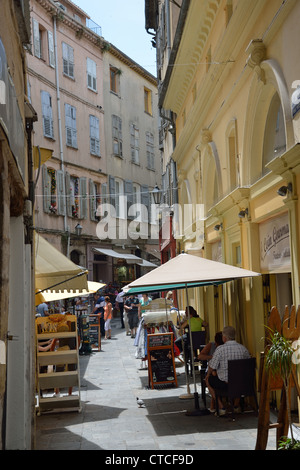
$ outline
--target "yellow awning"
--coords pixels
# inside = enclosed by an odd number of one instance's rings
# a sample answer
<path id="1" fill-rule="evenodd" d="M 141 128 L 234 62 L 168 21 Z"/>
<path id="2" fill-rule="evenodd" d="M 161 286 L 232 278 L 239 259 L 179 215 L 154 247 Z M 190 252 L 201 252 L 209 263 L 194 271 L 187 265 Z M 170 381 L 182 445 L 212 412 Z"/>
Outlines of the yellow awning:
<path id="1" fill-rule="evenodd" d="M 78 290 L 79 291 L 88 290 L 87 277 L 87 270 L 84 270 L 75 264 L 55 248 L 40 235 L 36 233 L 35 236 L 35 288 L 39 291 L 49 290 L 53 292 L 74 291 Z"/>
<path id="2" fill-rule="evenodd" d="M 41 166 L 43 164 L 52 157 L 53 152 L 54 151 L 49 149 L 43 148 L 39 148 L 41 147 L 34 146 L 33 149 L 33 159 L 34 167 L 35 171 L 39 166 L 39 162 Z"/>
<path id="3" fill-rule="evenodd" d="M 82 297 L 96 292 L 100 289 L 106 285 L 106 284 L 90 281 L 87 282 L 88 286 L 88 290 L 84 290 L 80 291 L 79 290 L 73 291 L 63 291 L 58 293 L 54 293 L 50 291 L 45 291 L 40 294 L 37 294 L 36 297 L 38 297 L 44 301 L 47 302 L 62 300 L 64 299 L 76 297 Z"/>

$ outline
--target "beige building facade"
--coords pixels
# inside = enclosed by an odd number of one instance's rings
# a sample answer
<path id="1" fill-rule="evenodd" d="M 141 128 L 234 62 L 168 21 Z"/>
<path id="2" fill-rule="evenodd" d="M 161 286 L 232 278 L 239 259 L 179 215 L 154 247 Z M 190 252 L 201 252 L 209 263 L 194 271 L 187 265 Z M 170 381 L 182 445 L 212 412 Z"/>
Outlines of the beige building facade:
<path id="1" fill-rule="evenodd" d="M 41 118 L 35 125 L 34 143 L 37 158 L 36 175 L 35 223 L 37 231 L 74 262 L 89 269 L 89 280 L 108 282 L 119 281 L 117 265 L 123 266 L 122 282 L 129 281 L 145 269 L 127 264 L 126 255 L 133 255 L 138 248 L 138 257 L 148 260 L 150 254 L 146 247 L 148 240 L 142 239 L 132 242 L 128 234 L 127 206 L 120 211 L 119 198 L 128 196 L 128 201 L 134 202 L 134 198 L 150 198 L 150 192 L 155 185 L 157 176 L 157 106 L 156 81 L 154 77 L 101 37 L 101 28 L 93 23 L 87 14 L 70 1 L 66 0 L 59 2 L 32 0 L 32 50 L 28 57 L 28 86 L 30 98 Z M 112 215 L 107 225 L 104 205 L 111 205 L 118 213 Z M 122 220 L 125 237 L 121 237 L 118 231 L 110 230 L 110 226 L 118 227 Z M 113 249 L 114 257 L 98 250 Z M 118 260 L 117 253 L 124 255 L 122 262 Z"/>
<path id="2" fill-rule="evenodd" d="M 186 204 L 202 206 L 201 218 L 194 207 L 193 222 L 185 232 L 177 237 L 177 252 L 184 251 L 245 268 L 261 273 L 258 278 L 232 282 L 220 287 L 191 290 L 190 301 L 208 322 L 210 339 L 227 324 L 233 324 L 237 330 L 237 339 L 243 342 L 258 359 L 263 346 L 264 329 L 271 306 L 276 305 L 283 314 L 285 305 L 299 304 L 299 211 L 298 197 L 300 159 L 299 150 L 299 103 L 298 92 L 300 69 L 296 58 L 299 42 L 298 22 L 300 15 L 300 3 L 294 0 L 280 1 L 191 0 L 182 2 L 171 46 L 170 60 L 161 79 L 159 103 L 166 112 L 172 112 L 176 119 L 176 147 L 167 157 L 176 163 L 177 169 L 179 200 L 182 207 Z M 179 11 L 178 5 L 167 1 L 156 4 L 156 18 L 162 18 L 161 9 L 166 7 Z M 158 21 L 156 25 L 157 37 L 163 27 Z"/>

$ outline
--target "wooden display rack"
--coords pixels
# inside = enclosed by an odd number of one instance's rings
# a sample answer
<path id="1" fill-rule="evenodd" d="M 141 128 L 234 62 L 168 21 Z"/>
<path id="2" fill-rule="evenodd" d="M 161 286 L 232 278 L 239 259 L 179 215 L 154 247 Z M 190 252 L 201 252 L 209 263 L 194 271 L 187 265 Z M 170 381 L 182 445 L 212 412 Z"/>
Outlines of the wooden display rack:
<path id="1" fill-rule="evenodd" d="M 62 315 L 63 319 L 61 322 L 55 321 L 51 321 L 51 318 L 59 319 L 58 315 L 54 315 L 47 317 L 40 317 L 36 319 L 37 377 L 37 414 L 39 415 L 44 412 L 71 409 L 75 409 L 81 412 L 80 391 L 79 359 L 78 352 L 77 319 L 75 315 Z M 38 346 L 39 341 L 49 340 L 53 339 L 53 345 L 57 340 L 66 343 L 72 343 L 70 349 L 68 346 L 44 352 L 40 352 Z M 56 388 L 61 390 L 66 388 L 72 393 L 65 396 L 48 396 L 43 396 L 43 392 L 51 390 L 52 395 L 53 395 Z M 74 395 L 71 390 L 74 386 L 78 389 Z M 56 367 L 59 371 L 55 371 Z"/>
<path id="2" fill-rule="evenodd" d="M 261 353 L 259 377 L 259 387 L 260 397 L 258 423 L 257 438 L 255 450 L 265 450 L 267 446 L 269 429 L 276 429 L 276 437 L 277 447 L 281 438 L 288 435 L 288 420 L 286 400 L 290 398 L 286 396 L 285 390 L 281 378 L 275 378 L 266 370 L 264 362 L 265 358 L 263 353 Z M 291 312 L 287 305 L 282 319 L 276 307 L 272 307 L 268 321 L 266 332 L 266 338 L 271 331 L 278 331 L 286 338 L 292 341 L 298 340 L 300 336 L 300 305 L 296 311 L 295 305 L 291 307 Z M 281 397 L 278 415 L 276 423 L 270 425 L 270 393 L 277 390 L 281 390 Z M 293 369 L 289 386 L 289 395 L 292 387 L 295 387 L 298 398 L 300 397 L 300 389 L 295 371 Z"/>

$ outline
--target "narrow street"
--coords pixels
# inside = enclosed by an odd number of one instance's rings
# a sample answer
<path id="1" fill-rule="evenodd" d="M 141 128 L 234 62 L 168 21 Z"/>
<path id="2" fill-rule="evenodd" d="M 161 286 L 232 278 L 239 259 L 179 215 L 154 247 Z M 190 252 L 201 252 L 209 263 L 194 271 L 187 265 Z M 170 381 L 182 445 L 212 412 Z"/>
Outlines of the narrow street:
<path id="1" fill-rule="evenodd" d="M 202 450 L 255 450 L 257 427 L 257 418 L 252 412 L 237 416 L 236 421 L 232 422 L 228 416 L 219 418 L 212 415 L 198 416 L 187 416 L 185 411 L 194 411 L 194 399 L 179 399 L 187 393 L 186 379 L 183 365 L 176 359 L 176 369 L 178 377 L 178 386 L 158 389 L 148 389 L 148 373 L 146 369 L 141 369 L 141 361 L 135 358 L 134 340 L 121 329 L 119 318 L 112 321 L 112 340 L 102 340 L 102 350 L 94 352 L 89 356 L 80 356 L 81 394 L 82 412 L 74 411 L 42 414 L 36 417 L 36 450 L 94 450 L 113 451 L 116 457 L 119 451 L 153 451 L 153 454 L 166 451 L 176 452 L 180 451 L 191 452 Z M 275 430 L 270 431 L 267 450 L 275 450 Z M 137 404 L 136 397 L 144 400 L 145 406 L 140 408 Z M 201 395 L 200 383 L 197 383 L 197 392 Z M 190 391 L 194 393 L 194 386 L 191 382 Z M 106 452 L 111 457 L 112 452 Z M 209 396 L 207 400 L 209 406 Z"/>

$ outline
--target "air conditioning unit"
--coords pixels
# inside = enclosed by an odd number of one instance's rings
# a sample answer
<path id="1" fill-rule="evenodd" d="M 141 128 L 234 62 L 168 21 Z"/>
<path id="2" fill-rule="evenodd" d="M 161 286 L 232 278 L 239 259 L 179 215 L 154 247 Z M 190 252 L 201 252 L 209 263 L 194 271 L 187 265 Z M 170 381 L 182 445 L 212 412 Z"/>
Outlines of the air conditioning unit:
<path id="1" fill-rule="evenodd" d="M 67 8 L 59 2 L 57 1 L 55 1 L 54 4 L 58 7 L 64 11 L 67 11 Z"/>

